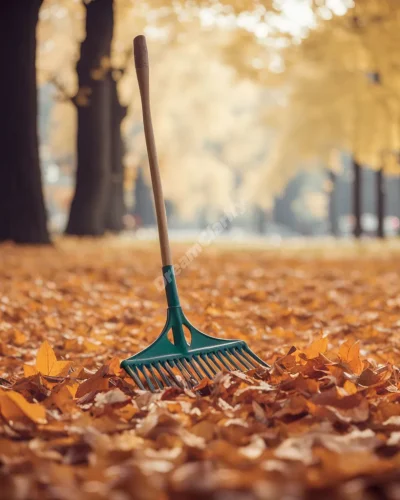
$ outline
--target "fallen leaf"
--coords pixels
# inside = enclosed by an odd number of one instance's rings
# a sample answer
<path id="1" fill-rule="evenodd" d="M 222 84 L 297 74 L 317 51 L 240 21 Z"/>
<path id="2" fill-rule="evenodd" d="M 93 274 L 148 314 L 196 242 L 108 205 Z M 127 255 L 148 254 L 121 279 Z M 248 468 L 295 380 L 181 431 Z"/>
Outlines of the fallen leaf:
<path id="1" fill-rule="evenodd" d="M 58 361 L 52 348 L 46 339 L 42 344 L 37 354 L 36 363 L 36 368 L 42 375 L 58 377 L 59 376 L 64 376 L 68 373 L 71 363 L 67 361 Z"/>
<path id="2" fill-rule="evenodd" d="M 14 391 L 0 392 L 0 411 L 5 420 L 11 422 L 26 417 L 33 422 L 38 423 L 36 424 L 46 423 L 46 412 L 44 407 L 37 403 L 30 403 L 20 394 Z"/>

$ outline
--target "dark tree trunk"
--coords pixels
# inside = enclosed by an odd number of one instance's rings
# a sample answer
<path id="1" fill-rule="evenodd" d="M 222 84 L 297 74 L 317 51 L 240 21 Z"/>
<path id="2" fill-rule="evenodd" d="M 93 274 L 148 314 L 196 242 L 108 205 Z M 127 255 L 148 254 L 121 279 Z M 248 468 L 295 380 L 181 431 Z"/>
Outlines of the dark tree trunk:
<path id="1" fill-rule="evenodd" d="M 336 237 L 339 235 L 338 218 L 336 203 L 336 185 L 337 183 L 336 174 L 332 171 L 330 169 L 328 173 L 331 186 L 330 186 L 328 206 L 329 229 L 331 234 Z"/>
<path id="2" fill-rule="evenodd" d="M 376 172 L 376 199 L 377 203 L 376 207 L 378 224 L 377 229 L 377 237 L 382 239 L 385 237 L 384 232 L 385 203 L 384 173 L 382 168 Z"/>
<path id="3" fill-rule="evenodd" d="M 353 156 L 352 160 L 353 170 L 353 215 L 354 219 L 353 234 L 355 238 L 360 238 L 362 234 L 362 226 L 361 221 L 362 209 L 361 186 L 362 188 L 361 167 L 360 165 Z"/>
<path id="4" fill-rule="evenodd" d="M 0 117 L 0 241 L 9 240 L 20 243 L 48 244 L 49 238 L 46 223 L 46 214 L 43 197 L 39 159 L 37 129 L 36 43 L 36 29 L 38 15 L 42 0 L 13 0 L 2 2 L 0 9 L 0 55 L 2 70 L 0 81 L 1 108 Z"/>
<path id="5" fill-rule="evenodd" d="M 121 124 L 127 113 L 127 108 L 120 103 L 117 90 L 117 84 L 110 71 L 109 76 L 111 92 L 111 179 L 106 207 L 105 220 L 105 229 L 116 233 L 121 231 L 124 227 L 123 218 L 126 213 L 126 209 L 124 199 L 124 168 L 123 163 L 124 149 L 124 145 L 121 132 Z"/>
<path id="6" fill-rule="evenodd" d="M 86 4 L 86 37 L 81 46 L 81 54 L 77 66 L 79 89 L 76 100 L 78 115 L 77 140 L 77 162 L 76 187 L 66 231 L 67 234 L 78 235 L 100 236 L 104 234 L 108 196 L 111 179 L 112 152 L 110 128 L 112 92 L 107 63 L 110 59 L 113 30 L 113 0 L 96 0 Z"/>

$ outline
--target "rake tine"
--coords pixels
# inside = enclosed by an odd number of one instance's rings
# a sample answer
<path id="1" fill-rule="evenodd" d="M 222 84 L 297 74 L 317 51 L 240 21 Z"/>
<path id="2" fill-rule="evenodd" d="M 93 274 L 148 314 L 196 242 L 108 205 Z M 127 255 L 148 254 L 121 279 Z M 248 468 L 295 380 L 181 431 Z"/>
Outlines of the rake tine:
<path id="1" fill-rule="evenodd" d="M 268 367 L 268 365 L 264 362 L 255 354 L 251 351 L 248 346 L 245 346 L 244 348 L 245 352 L 255 360 L 260 366 L 264 366 Z"/>
<path id="2" fill-rule="evenodd" d="M 240 352 L 243 358 L 247 360 L 254 368 L 257 368 L 258 364 L 255 363 L 253 359 L 250 358 L 244 348 L 240 351 Z"/>
<path id="3" fill-rule="evenodd" d="M 197 385 L 197 382 L 191 374 L 186 368 L 184 364 L 179 359 L 175 361 L 175 363 L 178 369 L 180 369 L 181 372 L 184 377 L 190 388 L 192 388 L 196 385 Z M 195 384 L 194 385 L 192 380 L 195 380 L 196 384 Z"/>
<path id="4" fill-rule="evenodd" d="M 239 349 L 235 349 L 235 350 L 237 354 L 237 359 L 239 359 L 242 364 L 247 368 L 245 369 L 251 369 L 252 367 L 245 358 L 243 360 L 241 352 Z"/>
<path id="5" fill-rule="evenodd" d="M 181 383 L 176 377 L 168 363 L 169 362 L 164 362 L 166 363 L 161 363 L 162 367 L 165 368 L 165 369 L 172 380 L 176 385 L 177 387 L 182 388 L 183 388 L 182 384 Z"/>
<path id="6" fill-rule="evenodd" d="M 237 354 L 235 350 L 236 349 L 232 349 L 232 354 L 240 364 L 247 368 L 243 361 Z M 240 367 L 239 366 L 240 371 L 243 371 L 243 367 L 239 365 Z"/>
<path id="7" fill-rule="evenodd" d="M 165 374 L 163 371 L 161 366 L 159 362 L 156 362 L 154 366 L 155 366 L 155 368 L 160 375 L 167 387 L 171 387 L 172 385 L 171 381 L 169 379 Z"/>
<path id="8" fill-rule="evenodd" d="M 214 358 L 214 354 L 210 352 L 208 353 L 207 354 L 207 355 L 217 368 L 220 372 L 223 367 L 220 366 L 217 361 L 218 361 L 218 360 Z"/>
<path id="9" fill-rule="evenodd" d="M 128 371 L 130 375 L 133 379 L 140 389 L 145 390 L 145 388 L 138 374 L 137 375 L 137 371 L 136 367 L 130 368 L 132 367 L 128 367 Z"/>
<path id="10" fill-rule="evenodd" d="M 215 355 L 218 359 L 228 371 L 232 371 L 231 367 L 229 367 L 229 366 L 223 358 L 223 356 L 220 352 L 216 352 Z"/>
<path id="11" fill-rule="evenodd" d="M 200 356 L 198 357 L 194 357 L 195 360 L 199 366 L 203 371 L 208 378 L 211 379 L 212 377 L 212 376 L 209 371 L 208 372 L 207 366 L 202 358 Z"/>
<path id="12" fill-rule="evenodd" d="M 147 366 L 148 369 L 151 374 L 157 385 L 160 390 L 163 390 L 164 388 L 163 384 L 161 382 L 154 372 L 153 369 L 152 365 L 151 364 Z"/>
<path id="13" fill-rule="evenodd" d="M 184 358 L 181 359 L 183 360 L 179 360 L 179 361 L 185 369 L 191 379 L 196 379 L 196 378 L 191 370 L 192 370 L 192 365 Z"/>
<path id="14" fill-rule="evenodd" d="M 205 354 L 201 354 L 200 357 L 204 362 L 210 370 L 214 376 L 215 374 L 216 376 L 217 372 L 215 369 L 210 363 L 208 359 Z"/>
<path id="15" fill-rule="evenodd" d="M 175 360 L 169 360 L 169 364 L 174 368 L 174 367 L 178 369 L 180 372 L 184 380 L 191 388 L 190 383 L 185 372 L 184 373 L 184 369 L 179 366 Z M 185 388 L 185 385 L 184 382 L 182 387 Z"/>
<path id="16" fill-rule="evenodd" d="M 143 366 L 139 368 L 142 373 L 143 374 L 146 381 L 149 387 L 151 392 L 155 392 L 155 389 L 153 385 L 144 368 L 144 366 Z"/>
<path id="17" fill-rule="evenodd" d="M 192 358 L 189 363 L 187 360 L 185 360 L 186 362 L 189 366 L 196 374 L 199 378 L 200 381 L 203 377 L 203 376 L 199 370 L 194 362 L 194 358 Z"/>
<path id="18" fill-rule="evenodd" d="M 233 359 L 231 355 L 232 353 L 228 350 L 226 350 L 226 355 L 229 360 L 229 361 L 236 370 L 240 370 L 240 368 L 236 363 L 234 359 Z"/>
<path id="19" fill-rule="evenodd" d="M 186 374 L 184 370 L 184 367 L 180 367 L 177 362 L 177 360 L 169 360 L 168 362 L 173 369 L 174 367 L 179 370 L 180 374 L 181 374 L 183 379 L 189 386 L 190 388 L 190 384 L 189 382 Z M 185 388 L 185 383 L 184 384 L 183 382 L 182 387 Z"/>

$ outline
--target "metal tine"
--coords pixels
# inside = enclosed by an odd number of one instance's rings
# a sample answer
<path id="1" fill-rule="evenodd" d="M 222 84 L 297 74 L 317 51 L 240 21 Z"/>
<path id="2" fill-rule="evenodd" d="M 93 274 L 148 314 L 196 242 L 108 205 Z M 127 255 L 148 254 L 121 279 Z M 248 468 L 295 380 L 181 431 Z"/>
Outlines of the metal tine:
<path id="1" fill-rule="evenodd" d="M 159 362 L 155 362 L 154 366 L 157 371 L 160 375 L 163 381 L 167 387 L 171 387 L 172 386 L 172 382 L 170 380 L 166 375 L 163 370 L 160 363 Z"/>
<path id="2" fill-rule="evenodd" d="M 177 387 L 182 388 L 184 388 L 183 387 L 182 383 L 178 380 L 173 372 L 170 367 L 168 362 L 162 362 L 161 365 L 166 371 L 173 381 Z"/>
<path id="3" fill-rule="evenodd" d="M 132 367 L 128 366 L 128 370 L 130 375 L 133 379 L 140 389 L 145 390 L 145 388 L 141 380 L 140 381 L 140 376 L 138 375 L 136 367 L 130 368 Z"/>
<path id="4" fill-rule="evenodd" d="M 243 360 L 242 355 L 240 349 L 236 348 L 235 350 L 237 351 L 237 356 L 238 358 L 244 366 L 248 369 L 252 369 L 254 367 L 250 364 L 249 364 L 245 357 Z"/>
<path id="5" fill-rule="evenodd" d="M 232 371 L 232 368 L 228 365 L 223 357 L 224 355 L 224 353 L 220 353 L 218 350 L 215 354 L 215 355 L 218 359 L 228 371 Z"/>
<path id="6" fill-rule="evenodd" d="M 249 356 L 244 347 L 240 351 L 243 358 L 247 360 L 254 368 L 256 368 L 260 365 L 257 363 L 252 359 Z"/>
<path id="7" fill-rule="evenodd" d="M 190 369 L 194 371 L 199 379 L 200 380 L 204 377 L 199 370 L 196 365 L 193 361 L 195 360 L 193 358 L 189 361 L 185 359 L 184 360 L 186 363 L 187 364 L 189 365 Z"/>
<path id="8" fill-rule="evenodd" d="M 232 354 L 241 365 L 242 365 L 244 365 L 239 367 L 240 372 L 241 371 L 243 371 L 243 367 L 244 366 L 245 369 L 247 369 L 247 367 L 245 363 L 243 361 L 238 355 L 236 352 L 235 348 L 234 347 L 231 352 Z"/>
<path id="9" fill-rule="evenodd" d="M 142 372 L 147 383 L 151 392 L 155 392 L 155 389 L 148 376 L 144 368 L 144 366 L 143 364 L 140 368 L 139 366 L 140 371 Z"/>
<path id="10" fill-rule="evenodd" d="M 200 354 L 200 357 L 204 362 L 213 374 L 210 378 L 212 378 L 212 376 L 217 374 L 217 372 L 213 366 L 210 363 L 205 354 Z"/>
<path id="11" fill-rule="evenodd" d="M 209 371 L 208 372 L 207 366 L 203 359 L 200 357 L 194 356 L 193 358 L 197 363 L 207 377 L 211 380 L 212 376 Z"/>
<path id="12" fill-rule="evenodd" d="M 159 379 L 154 372 L 152 364 L 150 364 L 146 366 L 148 370 L 151 374 L 157 385 L 160 390 L 162 390 L 164 389 L 164 385 L 162 383 Z"/>
<path id="13" fill-rule="evenodd" d="M 228 348 L 225 352 L 226 356 L 227 357 L 229 361 L 236 370 L 241 370 L 241 368 L 237 365 L 236 361 L 232 358 L 232 353 L 231 353 Z"/>
<path id="14" fill-rule="evenodd" d="M 217 368 L 219 372 L 220 370 L 221 372 L 221 367 L 218 363 L 217 361 L 219 360 L 215 359 L 214 358 L 214 354 L 210 352 L 208 353 L 207 354 L 207 355 Z"/>

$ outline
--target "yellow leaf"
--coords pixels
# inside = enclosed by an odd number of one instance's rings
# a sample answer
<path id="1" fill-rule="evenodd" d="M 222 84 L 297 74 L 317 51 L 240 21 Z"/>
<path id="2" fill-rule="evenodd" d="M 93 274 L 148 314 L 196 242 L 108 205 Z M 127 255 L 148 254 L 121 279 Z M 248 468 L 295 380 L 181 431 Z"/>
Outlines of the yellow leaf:
<path id="1" fill-rule="evenodd" d="M 65 376 L 68 372 L 71 363 L 67 361 L 58 361 L 52 348 L 46 339 L 41 346 L 38 352 L 36 362 L 36 367 L 39 372 L 44 375 L 49 376 Z"/>
<path id="2" fill-rule="evenodd" d="M 8 421 L 22 420 L 25 417 L 36 423 L 46 423 L 46 415 L 45 408 L 37 403 L 30 403 L 20 394 L 14 391 L 10 391 L 0 394 L 0 411 L 3 417 Z"/>
<path id="3" fill-rule="evenodd" d="M 38 370 L 34 367 L 36 366 L 28 365 L 24 364 L 23 368 L 24 370 L 24 375 L 25 377 L 29 377 L 37 374 L 38 372 Z"/>
<path id="4" fill-rule="evenodd" d="M 321 354 L 325 353 L 327 349 L 328 345 L 328 339 L 327 337 L 323 337 L 321 336 L 312 342 L 304 351 L 308 359 L 312 359 L 318 357 L 320 353 Z"/>

